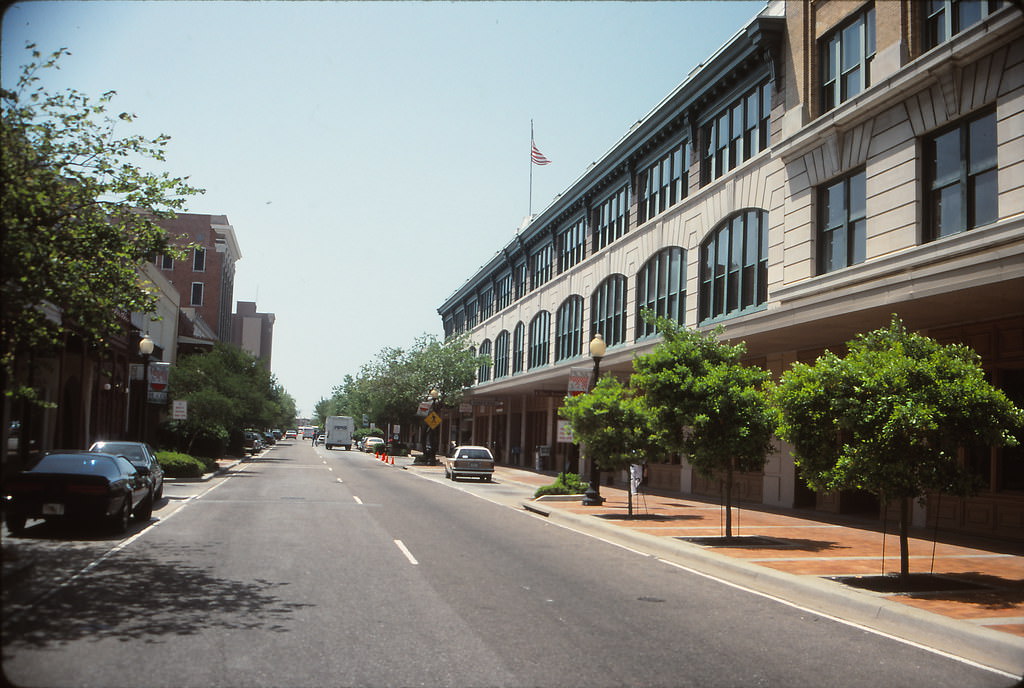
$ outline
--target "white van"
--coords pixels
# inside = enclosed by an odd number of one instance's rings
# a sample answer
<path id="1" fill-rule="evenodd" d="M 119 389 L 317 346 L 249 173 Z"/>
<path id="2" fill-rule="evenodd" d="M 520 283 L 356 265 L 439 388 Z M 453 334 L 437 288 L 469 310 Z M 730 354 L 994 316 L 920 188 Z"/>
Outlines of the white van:
<path id="1" fill-rule="evenodd" d="M 325 418 L 324 427 L 324 434 L 323 441 L 327 450 L 329 450 L 336 446 L 343 446 L 345 450 L 350 450 L 352 446 L 352 436 L 354 429 L 354 421 L 352 417 L 342 416 L 329 416 Z"/>

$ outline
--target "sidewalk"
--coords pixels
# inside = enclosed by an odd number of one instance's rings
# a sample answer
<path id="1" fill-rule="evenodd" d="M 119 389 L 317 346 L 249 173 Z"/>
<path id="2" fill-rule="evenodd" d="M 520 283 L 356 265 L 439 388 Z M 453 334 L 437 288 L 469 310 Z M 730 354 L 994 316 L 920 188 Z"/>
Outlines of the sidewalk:
<path id="1" fill-rule="evenodd" d="M 884 537 L 879 523 L 797 510 L 778 511 L 749 504 L 733 510 L 733 542 L 723 543 L 724 513 L 720 505 L 710 500 L 661 494 L 635 495 L 633 518 L 628 517 L 626 490 L 602 485 L 603 506 L 583 507 L 579 500 L 530 500 L 522 507 L 557 521 L 596 532 L 609 539 L 702 572 L 800 605 L 962 656 L 1019 675 L 1024 673 L 1024 547 L 939 532 L 939 541 L 932 542 L 933 532 L 911 531 L 910 574 L 934 574 L 913 577 L 926 588 L 912 594 L 875 591 L 854 586 L 874 581 L 883 573 L 898 573 L 900 552 L 895 522 Z M 533 487 L 553 483 L 553 474 L 497 465 L 494 479 Z M 832 579 L 854 577 L 845 583 Z"/>

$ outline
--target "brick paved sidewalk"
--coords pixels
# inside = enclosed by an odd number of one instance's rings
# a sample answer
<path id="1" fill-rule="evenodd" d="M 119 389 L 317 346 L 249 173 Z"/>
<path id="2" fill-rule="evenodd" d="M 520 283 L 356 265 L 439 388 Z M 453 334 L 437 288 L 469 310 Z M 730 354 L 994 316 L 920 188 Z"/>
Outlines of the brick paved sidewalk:
<path id="1" fill-rule="evenodd" d="M 707 551 L 800 577 L 851 577 L 898 573 L 900 551 L 895 522 L 888 523 L 890 532 L 883 537 L 882 524 L 814 512 L 776 511 L 751 505 L 733 509 L 733 534 L 738 542 L 702 546 Z M 918 529 L 911 531 L 910 564 L 912 574 L 932 574 L 939 579 L 938 591 L 893 594 L 864 591 L 905 605 L 1024 638 L 1024 547 L 967 537 L 938 534 L 938 542 L 931 539 L 933 533 Z M 601 507 L 584 507 L 577 501 L 543 501 L 544 510 L 555 509 L 657 537 L 683 541 L 692 538 L 718 540 L 723 533 L 724 508 L 708 500 L 649 494 L 634 497 L 634 517 L 629 519 L 625 489 L 602 486 L 601 493 L 606 501 Z M 538 486 L 553 482 L 553 475 L 498 465 L 496 479 Z"/>

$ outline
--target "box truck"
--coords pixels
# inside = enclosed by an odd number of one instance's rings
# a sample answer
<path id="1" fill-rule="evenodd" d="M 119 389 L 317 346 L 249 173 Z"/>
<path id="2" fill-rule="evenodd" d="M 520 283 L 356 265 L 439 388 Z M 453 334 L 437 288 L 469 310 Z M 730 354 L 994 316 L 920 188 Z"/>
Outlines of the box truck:
<path id="1" fill-rule="evenodd" d="M 329 450 L 337 446 L 343 446 L 345 450 L 350 450 L 352 446 L 352 436 L 355 428 L 353 418 L 345 416 L 329 416 L 325 419 L 324 428 L 325 426 L 324 442 L 326 449 Z"/>

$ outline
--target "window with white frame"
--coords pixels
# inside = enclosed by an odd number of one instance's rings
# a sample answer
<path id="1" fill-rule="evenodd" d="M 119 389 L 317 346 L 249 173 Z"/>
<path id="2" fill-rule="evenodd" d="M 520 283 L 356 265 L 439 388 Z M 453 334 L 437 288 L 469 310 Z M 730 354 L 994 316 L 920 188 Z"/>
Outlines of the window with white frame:
<path id="1" fill-rule="evenodd" d="M 547 243 L 530 256 L 530 290 L 536 289 L 551 279 L 552 275 L 552 247 L 551 243 Z"/>
<path id="2" fill-rule="evenodd" d="M 587 228 L 585 218 L 580 218 L 562 229 L 557 236 L 558 254 L 558 269 L 559 273 L 563 272 L 582 261 L 586 255 Z"/>
<path id="3" fill-rule="evenodd" d="M 924 32 L 924 50 L 929 50 L 939 45 L 969 27 L 980 22 L 1003 6 L 1002 0 L 926 0 L 923 4 Z"/>
<path id="4" fill-rule="evenodd" d="M 606 278 L 594 291 L 591 297 L 591 336 L 597 333 L 601 333 L 605 342 L 609 347 L 625 341 L 626 316 L 626 296 L 627 280 L 625 276 L 620 274 L 613 274 Z"/>
<path id="5" fill-rule="evenodd" d="M 480 292 L 479 302 L 480 314 L 480 318 L 481 322 L 491 317 L 493 313 L 493 306 L 494 302 L 493 295 L 493 290 L 490 286 Z"/>
<path id="6" fill-rule="evenodd" d="M 679 247 L 668 247 L 655 254 L 641 269 L 637 275 L 636 314 L 636 339 L 655 335 L 657 331 L 654 323 L 646 322 L 642 316 L 644 310 L 652 311 L 655 316 L 668 318 L 678 323 L 683 324 L 685 309 L 685 251 Z"/>
<path id="7" fill-rule="evenodd" d="M 556 312 L 555 357 L 556 362 L 576 357 L 582 354 L 583 330 L 583 309 L 584 301 L 581 296 L 574 295 L 567 298 Z"/>
<path id="8" fill-rule="evenodd" d="M 509 376 L 510 364 L 510 333 L 506 330 L 502 330 L 495 339 L 494 366 L 494 378 L 499 379 Z"/>
<path id="9" fill-rule="evenodd" d="M 194 249 L 193 266 L 193 270 L 196 272 L 205 272 L 205 264 L 206 252 L 205 248 L 198 247 Z"/>
<path id="10" fill-rule="evenodd" d="M 818 274 L 822 274 L 864 262 L 866 250 L 866 174 L 863 169 L 819 187 L 818 256 Z"/>
<path id="11" fill-rule="evenodd" d="M 628 216 L 630 200 L 629 185 L 625 184 L 617 191 L 594 207 L 592 211 L 592 252 L 596 252 L 622 236 L 628 231 Z"/>
<path id="12" fill-rule="evenodd" d="M 160 257 L 160 268 L 163 270 L 173 270 L 174 266 L 174 262 L 173 257 L 168 254 L 162 254 Z"/>
<path id="13" fill-rule="evenodd" d="M 191 285 L 191 293 L 190 306 L 204 306 L 204 283 L 200 282 L 193 282 Z"/>
<path id="14" fill-rule="evenodd" d="M 930 241 L 994 222 L 998 217 L 996 116 L 993 110 L 986 110 L 957 122 L 926 138 L 923 147 L 927 204 L 925 241 Z"/>
<path id="15" fill-rule="evenodd" d="M 524 370 L 525 332 L 525 325 L 520 321 L 515 327 L 513 331 L 512 354 L 511 366 L 513 375 L 520 373 Z"/>
<path id="16" fill-rule="evenodd" d="M 724 175 L 755 155 L 767 149 L 770 143 L 771 81 L 764 80 L 744 92 L 719 111 L 701 127 L 702 152 L 700 173 L 702 186 Z"/>
<path id="17" fill-rule="evenodd" d="M 531 369 L 549 364 L 550 358 L 550 313 L 545 310 L 536 315 L 530 324 L 529 333 L 528 368 Z"/>
<path id="18" fill-rule="evenodd" d="M 637 224 L 641 224 L 683 200 L 687 195 L 687 182 L 690 166 L 691 149 L 690 141 L 677 144 L 651 164 L 638 173 L 636 188 L 639 196 L 637 210 Z"/>
<path id="19" fill-rule="evenodd" d="M 765 211 L 753 209 L 738 212 L 718 225 L 701 244 L 699 311 L 699 320 L 704 321 L 734 315 L 760 307 L 767 301 L 767 270 L 768 216 Z"/>
<path id="20" fill-rule="evenodd" d="M 491 377 L 491 340 L 486 340 L 480 345 L 479 354 L 483 358 L 478 366 L 477 377 L 478 384 L 489 381 Z"/>
<path id="21" fill-rule="evenodd" d="M 513 300 L 514 290 L 513 277 L 511 271 L 499 278 L 496 284 L 496 296 L 495 307 L 498 312 L 510 306 Z"/>
<path id="22" fill-rule="evenodd" d="M 822 39 L 820 44 L 821 88 L 821 111 L 827 112 L 864 91 L 871 85 L 870 69 L 875 53 L 875 11 L 872 4 L 860 11 Z"/>

